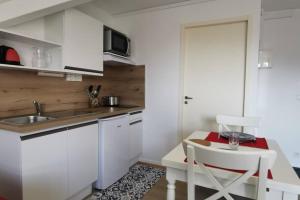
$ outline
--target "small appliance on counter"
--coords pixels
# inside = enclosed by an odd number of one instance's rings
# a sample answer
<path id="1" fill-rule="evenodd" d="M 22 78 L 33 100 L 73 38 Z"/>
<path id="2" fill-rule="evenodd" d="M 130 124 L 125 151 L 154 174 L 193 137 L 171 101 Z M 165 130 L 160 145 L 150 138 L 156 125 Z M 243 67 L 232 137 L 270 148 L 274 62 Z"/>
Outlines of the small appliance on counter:
<path id="1" fill-rule="evenodd" d="M 120 97 L 118 96 L 106 96 L 102 97 L 102 104 L 103 106 L 107 106 L 114 107 L 119 106 L 120 101 Z"/>
<path id="2" fill-rule="evenodd" d="M 2 45 L 1 47 L 0 45 L 0 64 L 4 64 L 17 65 L 21 65 L 20 58 L 19 54 L 17 52 L 14 48 Z"/>

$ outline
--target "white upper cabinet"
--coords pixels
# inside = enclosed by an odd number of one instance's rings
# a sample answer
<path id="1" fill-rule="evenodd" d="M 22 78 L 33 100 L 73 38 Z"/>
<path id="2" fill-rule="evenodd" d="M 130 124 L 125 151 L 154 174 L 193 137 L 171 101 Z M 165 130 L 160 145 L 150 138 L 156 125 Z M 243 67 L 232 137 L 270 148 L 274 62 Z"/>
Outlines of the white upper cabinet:
<path id="1" fill-rule="evenodd" d="M 74 9 L 69 9 L 64 12 L 63 21 L 63 61 L 63 65 L 65 69 L 77 71 L 97 73 L 103 73 L 103 25 L 97 20 L 85 14 L 78 10 Z"/>
<path id="2" fill-rule="evenodd" d="M 31 34 L 27 35 L 22 33 L 14 32 L 16 30 L 6 30 L 0 29 L 0 44 L 12 47 L 16 49 L 20 56 L 21 62 L 22 65 L 18 65 L 0 64 L 0 68 L 27 70 L 53 73 L 76 74 L 99 76 L 103 76 L 103 23 L 76 9 L 71 8 L 56 14 L 45 16 L 42 21 L 43 23 L 42 29 L 43 35 L 37 38 Z M 32 66 L 33 54 L 33 47 L 44 49 L 49 56 L 50 60 L 45 66 Z M 20 29 L 24 29 L 25 25 L 20 27 L 14 28 L 18 31 Z M 27 29 L 32 29 L 30 25 Z"/>

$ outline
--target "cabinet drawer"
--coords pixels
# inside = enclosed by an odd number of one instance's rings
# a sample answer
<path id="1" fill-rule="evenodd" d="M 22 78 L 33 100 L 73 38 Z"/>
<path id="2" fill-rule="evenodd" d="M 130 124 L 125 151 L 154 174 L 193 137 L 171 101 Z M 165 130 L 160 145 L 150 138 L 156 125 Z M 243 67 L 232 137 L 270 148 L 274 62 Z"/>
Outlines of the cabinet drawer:
<path id="1" fill-rule="evenodd" d="M 130 123 L 134 121 L 141 120 L 143 116 L 143 115 L 142 111 L 135 111 L 137 112 L 133 112 L 129 113 L 129 121 Z"/>

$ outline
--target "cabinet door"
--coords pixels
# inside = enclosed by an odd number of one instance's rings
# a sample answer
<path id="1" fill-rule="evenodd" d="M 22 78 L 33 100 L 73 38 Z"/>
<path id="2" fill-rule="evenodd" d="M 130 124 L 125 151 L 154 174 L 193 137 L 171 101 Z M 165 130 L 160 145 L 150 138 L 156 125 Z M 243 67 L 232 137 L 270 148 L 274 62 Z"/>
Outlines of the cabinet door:
<path id="1" fill-rule="evenodd" d="M 104 189 L 106 188 L 118 180 L 123 176 L 129 171 L 129 158 L 128 151 L 129 147 L 128 133 L 128 127 L 129 123 L 127 115 L 120 115 L 122 116 L 117 116 L 100 120 L 100 136 L 99 140 L 100 142 L 99 147 L 100 151 L 99 174 L 99 180 L 96 186 L 99 189 Z"/>
<path id="2" fill-rule="evenodd" d="M 136 157 L 141 155 L 142 151 L 142 143 L 143 133 L 142 120 L 140 120 L 130 123 L 129 130 L 129 142 L 130 140 L 129 149 L 129 153 L 130 159 L 132 159 L 136 158 Z"/>
<path id="3" fill-rule="evenodd" d="M 69 9 L 65 11 L 64 22 L 64 35 L 63 56 L 63 60 L 65 68 L 66 69 L 70 68 L 71 69 L 82 71 L 99 73 L 103 71 L 103 26 L 100 22 L 93 18 L 75 9 Z"/>
<path id="4" fill-rule="evenodd" d="M 22 141 L 22 147 L 21 151 L 22 157 L 22 173 L 23 195 L 23 200 L 33 200 L 37 199 L 50 200 L 61 200 L 66 199 L 67 195 L 67 140 L 66 142 L 67 136 L 65 132 L 62 132 L 53 134 L 34 138 Z"/>
<path id="5" fill-rule="evenodd" d="M 81 190 L 85 188 L 97 180 L 98 174 L 98 123 L 96 124 L 89 125 L 74 129 L 68 130 L 68 155 L 69 177 L 69 197 L 70 197 Z"/>

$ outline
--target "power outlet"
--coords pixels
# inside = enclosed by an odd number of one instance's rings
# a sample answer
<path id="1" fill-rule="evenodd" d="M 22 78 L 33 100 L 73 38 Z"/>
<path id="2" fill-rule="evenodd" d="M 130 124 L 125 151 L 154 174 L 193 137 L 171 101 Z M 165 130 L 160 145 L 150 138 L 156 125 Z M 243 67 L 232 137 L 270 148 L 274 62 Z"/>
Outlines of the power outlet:
<path id="1" fill-rule="evenodd" d="M 82 80 L 82 75 L 74 74 L 67 74 L 66 76 L 66 80 L 69 81 L 74 81 L 81 82 Z"/>

